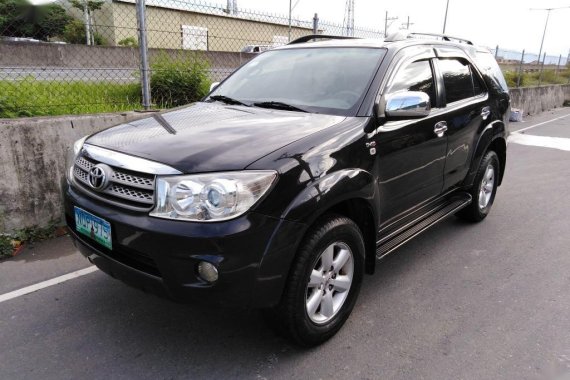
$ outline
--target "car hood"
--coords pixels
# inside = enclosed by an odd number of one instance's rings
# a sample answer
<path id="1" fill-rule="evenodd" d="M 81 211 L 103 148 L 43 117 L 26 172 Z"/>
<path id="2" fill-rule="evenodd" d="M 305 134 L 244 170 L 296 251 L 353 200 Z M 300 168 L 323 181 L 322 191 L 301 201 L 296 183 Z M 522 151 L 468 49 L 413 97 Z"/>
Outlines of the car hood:
<path id="1" fill-rule="evenodd" d="M 186 173 L 242 169 L 273 151 L 311 134 L 341 122 L 346 117 L 266 109 L 254 107 L 224 105 L 220 103 L 207 103 L 199 102 L 186 107 L 113 127 L 92 135 L 86 142 L 90 144 L 159 162 L 168 165 Z"/>

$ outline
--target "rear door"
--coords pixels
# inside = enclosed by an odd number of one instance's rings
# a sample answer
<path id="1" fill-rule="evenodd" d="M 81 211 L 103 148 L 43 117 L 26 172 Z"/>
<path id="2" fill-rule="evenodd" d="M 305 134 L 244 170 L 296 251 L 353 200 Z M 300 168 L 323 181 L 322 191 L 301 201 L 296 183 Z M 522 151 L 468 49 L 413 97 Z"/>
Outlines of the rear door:
<path id="1" fill-rule="evenodd" d="M 445 105 L 445 120 L 447 128 L 447 150 L 444 173 L 444 191 L 461 183 L 467 175 L 478 137 L 482 131 L 491 121 L 491 110 L 488 99 L 488 94 L 483 80 L 473 65 L 461 51 L 446 48 L 445 54 L 438 54 L 439 58 L 434 61 Z"/>

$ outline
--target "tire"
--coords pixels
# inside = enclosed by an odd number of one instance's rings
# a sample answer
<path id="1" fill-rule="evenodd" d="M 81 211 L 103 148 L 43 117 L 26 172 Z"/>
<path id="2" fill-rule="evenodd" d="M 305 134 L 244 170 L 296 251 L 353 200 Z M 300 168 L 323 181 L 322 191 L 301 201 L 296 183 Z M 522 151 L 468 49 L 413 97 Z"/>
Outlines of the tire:
<path id="1" fill-rule="evenodd" d="M 493 151 L 488 151 L 483 158 L 479 167 L 472 186 L 469 190 L 473 200 L 471 204 L 457 213 L 456 215 L 462 219 L 472 222 L 480 222 L 488 215 L 492 207 L 495 197 L 498 185 L 498 181 L 500 170 L 500 163 L 497 154 Z"/>
<path id="2" fill-rule="evenodd" d="M 301 346 L 308 347 L 319 345 L 337 333 L 348 318 L 355 304 L 360 288 L 364 271 L 365 248 L 361 231 L 353 221 L 345 217 L 334 215 L 330 215 L 319 220 L 307 234 L 300 246 L 295 260 L 292 265 L 282 298 L 279 304 L 265 315 L 270 318 L 270 324 L 285 336 Z"/>

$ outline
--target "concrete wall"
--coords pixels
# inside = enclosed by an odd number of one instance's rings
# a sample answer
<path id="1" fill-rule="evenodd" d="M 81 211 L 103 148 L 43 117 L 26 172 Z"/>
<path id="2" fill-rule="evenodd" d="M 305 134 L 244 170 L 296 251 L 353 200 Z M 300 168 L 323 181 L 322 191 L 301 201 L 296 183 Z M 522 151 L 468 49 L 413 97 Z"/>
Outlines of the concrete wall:
<path id="1" fill-rule="evenodd" d="M 551 85 L 545 86 L 515 88 L 510 90 L 512 107 L 515 108 L 522 109 L 525 115 L 532 115 L 551 109 L 561 107 L 565 100 L 570 100 L 570 85 Z"/>
<path id="2" fill-rule="evenodd" d="M 25 118 L 21 119 L 0 119 L 0 233 L 12 232 L 25 227 L 46 227 L 50 222 L 61 220 L 62 206 L 60 195 L 60 178 L 64 177 L 67 151 L 74 141 L 84 136 L 117 124 L 134 120 L 146 116 L 145 114 L 131 112 L 126 113 L 60 117 Z"/>
<path id="3" fill-rule="evenodd" d="M 135 69 L 139 67 L 138 48 L 123 47 L 49 44 L 45 43 L 17 42 L 0 42 L 0 67 L 35 67 L 58 68 L 131 68 Z M 210 62 L 212 68 L 236 68 L 256 55 L 236 52 L 223 52 L 207 51 L 203 52 L 185 51 L 178 49 L 149 49 L 149 58 L 152 64 L 153 59 L 162 54 L 173 56 L 189 55 L 204 58 Z"/>
<path id="4" fill-rule="evenodd" d="M 0 233 L 9 232 L 26 227 L 44 227 L 54 220 L 59 220 L 61 216 L 60 186 L 59 179 L 65 174 L 65 161 L 68 149 L 74 141 L 84 136 L 114 125 L 145 117 L 145 114 L 131 112 L 125 113 L 77 116 L 11 119 L 0 119 L 0 195 Z M 570 85 L 512 89 L 513 107 L 525 108 L 525 113 L 536 113 L 555 107 L 560 107 L 565 99 L 570 101 Z"/>

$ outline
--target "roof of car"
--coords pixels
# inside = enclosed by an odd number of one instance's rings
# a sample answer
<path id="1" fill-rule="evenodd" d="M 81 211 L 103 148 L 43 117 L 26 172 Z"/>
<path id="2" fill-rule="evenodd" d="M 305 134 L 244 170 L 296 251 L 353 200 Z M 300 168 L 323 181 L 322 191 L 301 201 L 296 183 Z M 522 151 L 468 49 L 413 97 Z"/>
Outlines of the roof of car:
<path id="1" fill-rule="evenodd" d="M 405 46 L 429 44 L 453 46 L 466 50 L 472 51 L 483 51 L 488 52 L 488 49 L 476 45 L 466 39 L 444 35 L 434 34 L 410 33 L 400 33 L 390 36 L 386 39 L 355 38 L 339 36 L 325 36 L 319 35 L 305 36 L 293 41 L 286 45 L 282 46 L 276 49 L 306 48 L 313 47 L 362 47 L 385 48 L 394 48 L 398 49 Z"/>

